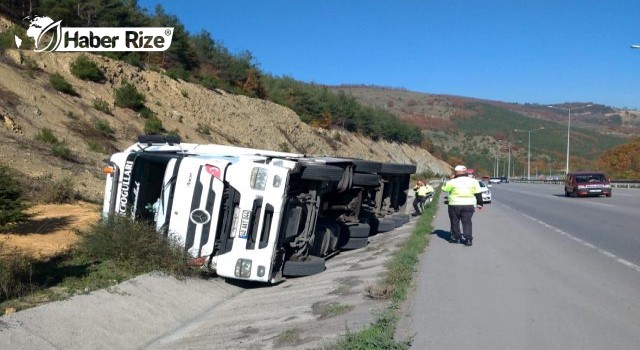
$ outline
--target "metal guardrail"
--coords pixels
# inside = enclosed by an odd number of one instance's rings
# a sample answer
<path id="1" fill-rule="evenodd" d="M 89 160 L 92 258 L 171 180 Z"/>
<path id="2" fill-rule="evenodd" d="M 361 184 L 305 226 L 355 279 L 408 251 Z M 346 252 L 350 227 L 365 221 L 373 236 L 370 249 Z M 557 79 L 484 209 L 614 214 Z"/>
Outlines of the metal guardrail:
<path id="1" fill-rule="evenodd" d="M 640 188 L 640 180 L 613 180 L 610 182 L 612 187 L 619 188 Z M 549 180 L 529 179 L 531 180 L 523 179 L 510 179 L 510 182 L 519 183 L 524 183 L 547 184 L 556 184 L 560 185 L 564 184 L 564 180 L 560 179 L 556 180 Z"/>

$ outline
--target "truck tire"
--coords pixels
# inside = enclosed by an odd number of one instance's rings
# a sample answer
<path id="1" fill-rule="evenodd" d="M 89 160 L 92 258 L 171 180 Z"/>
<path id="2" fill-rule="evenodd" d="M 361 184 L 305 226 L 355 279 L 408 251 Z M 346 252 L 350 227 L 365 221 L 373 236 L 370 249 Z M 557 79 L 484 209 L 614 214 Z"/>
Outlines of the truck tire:
<path id="1" fill-rule="evenodd" d="M 163 135 L 138 135 L 138 143 L 151 144 L 155 143 L 158 144 L 162 144 L 166 143 L 171 145 L 176 144 L 182 143 L 179 136 Z"/>
<path id="2" fill-rule="evenodd" d="M 382 163 L 382 166 L 381 173 L 388 174 L 412 174 L 416 172 L 417 168 L 415 165 L 408 164 L 386 163 Z"/>
<path id="3" fill-rule="evenodd" d="M 367 246 L 368 242 L 368 238 L 366 237 L 364 238 L 350 238 L 341 248 L 341 249 L 346 250 L 353 250 L 362 248 Z"/>
<path id="4" fill-rule="evenodd" d="M 379 185 L 380 180 L 380 176 L 375 174 L 371 174 L 355 173 L 353 177 L 353 185 L 356 186 L 375 186 Z"/>
<path id="5" fill-rule="evenodd" d="M 338 182 L 343 178 L 344 169 L 337 166 L 326 165 L 310 164 L 305 164 L 301 171 L 301 178 L 308 180 L 325 181 Z"/>
<path id="6" fill-rule="evenodd" d="M 299 261 L 289 260 L 285 262 L 283 269 L 283 275 L 290 277 L 298 277 L 307 276 L 319 273 L 325 270 L 325 260 L 319 257 L 310 255 L 303 260 Z"/>
<path id="7" fill-rule="evenodd" d="M 386 232 L 394 230 L 396 228 L 396 224 L 395 220 L 387 219 L 389 218 L 385 218 L 380 220 L 379 221 L 378 228 L 378 232 Z"/>
<path id="8" fill-rule="evenodd" d="M 364 223 L 361 223 L 357 224 L 346 224 L 342 227 L 348 234 L 349 238 L 365 238 L 369 236 L 371 229 L 370 225 Z"/>
<path id="9" fill-rule="evenodd" d="M 410 222 L 410 215 L 406 214 L 395 214 L 394 217 L 395 220 L 399 220 L 402 221 L 402 224 L 405 224 Z"/>

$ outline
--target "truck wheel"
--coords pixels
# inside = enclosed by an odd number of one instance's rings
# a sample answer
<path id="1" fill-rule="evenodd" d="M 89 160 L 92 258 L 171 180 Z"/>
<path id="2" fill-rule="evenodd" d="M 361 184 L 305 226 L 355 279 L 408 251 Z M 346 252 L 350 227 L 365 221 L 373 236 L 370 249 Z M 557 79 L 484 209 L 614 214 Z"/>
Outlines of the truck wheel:
<path id="1" fill-rule="evenodd" d="M 368 242 L 368 238 L 366 237 L 364 238 L 350 238 L 345 245 L 342 246 L 341 249 L 346 250 L 350 250 L 359 249 L 367 246 Z"/>
<path id="2" fill-rule="evenodd" d="M 379 220 L 378 228 L 378 232 L 386 232 L 394 230 L 396 226 L 396 224 L 395 220 L 387 219 L 389 218 L 385 218 L 381 220 Z"/>
<path id="3" fill-rule="evenodd" d="M 343 178 L 344 169 L 337 166 L 326 165 L 306 164 L 302 169 L 301 174 L 301 178 L 308 180 L 325 181 L 338 182 Z"/>
<path id="4" fill-rule="evenodd" d="M 405 224 L 410 221 L 411 221 L 411 215 L 407 214 L 396 214 L 395 217 L 403 220 Z"/>
<path id="5" fill-rule="evenodd" d="M 319 273 L 325 270 L 325 260 L 319 257 L 310 255 L 303 260 L 299 261 L 289 260 L 285 262 L 283 269 L 283 275 L 291 277 L 298 277 L 307 276 Z"/>
<path id="6" fill-rule="evenodd" d="M 353 185 L 356 186 L 375 186 L 379 185 L 380 177 L 379 175 L 373 174 L 354 173 L 353 180 Z"/>
<path id="7" fill-rule="evenodd" d="M 368 224 L 360 223 L 358 224 L 347 224 L 343 226 L 350 238 L 365 238 L 369 236 L 371 229 L 370 225 Z"/>

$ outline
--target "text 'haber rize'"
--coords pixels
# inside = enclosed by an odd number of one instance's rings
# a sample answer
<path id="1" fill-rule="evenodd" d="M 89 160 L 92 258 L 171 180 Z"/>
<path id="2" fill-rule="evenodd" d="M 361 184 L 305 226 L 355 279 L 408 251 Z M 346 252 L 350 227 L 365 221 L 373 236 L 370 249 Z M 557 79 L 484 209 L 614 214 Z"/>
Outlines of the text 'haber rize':
<path id="1" fill-rule="evenodd" d="M 69 32 L 64 32 L 64 46 L 68 47 L 72 46 L 78 48 L 115 48 L 121 36 L 99 36 L 90 31 L 88 36 L 79 35 L 77 31 L 74 36 L 69 36 Z M 124 41 L 127 48 L 137 49 L 142 48 L 146 49 L 159 48 L 164 48 L 165 42 L 165 38 L 161 36 L 143 35 L 143 31 L 126 31 Z"/>

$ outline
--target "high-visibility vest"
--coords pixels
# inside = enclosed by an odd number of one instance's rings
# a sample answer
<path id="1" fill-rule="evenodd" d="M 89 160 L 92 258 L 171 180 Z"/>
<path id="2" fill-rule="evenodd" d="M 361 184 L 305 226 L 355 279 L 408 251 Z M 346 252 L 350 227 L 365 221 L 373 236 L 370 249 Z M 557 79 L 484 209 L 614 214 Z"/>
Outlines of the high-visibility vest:
<path id="1" fill-rule="evenodd" d="M 430 192 L 434 192 L 433 191 L 432 187 L 430 190 L 430 186 L 423 185 L 416 188 L 416 196 L 421 197 L 427 196 Z"/>
<path id="2" fill-rule="evenodd" d="M 467 176 L 460 176 L 450 180 L 442 187 L 442 191 L 449 193 L 448 198 L 448 205 L 473 205 L 477 204 L 475 194 L 481 192 L 480 186 L 477 180 Z"/>

